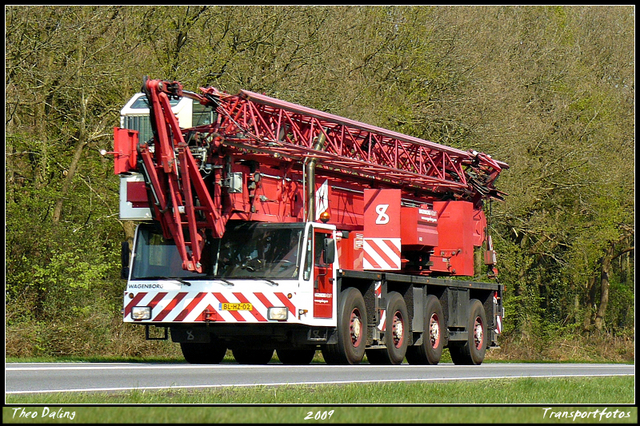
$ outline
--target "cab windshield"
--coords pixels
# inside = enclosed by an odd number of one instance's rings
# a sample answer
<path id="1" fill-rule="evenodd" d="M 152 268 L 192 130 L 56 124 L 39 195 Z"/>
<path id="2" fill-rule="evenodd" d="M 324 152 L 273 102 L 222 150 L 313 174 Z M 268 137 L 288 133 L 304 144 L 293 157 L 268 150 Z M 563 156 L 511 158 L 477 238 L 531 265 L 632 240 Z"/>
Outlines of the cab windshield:
<path id="1" fill-rule="evenodd" d="M 202 262 L 204 266 L 204 273 L 200 274 L 182 270 L 182 260 L 173 240 L 165 240 L 160 232 L 150 225 L 141 225 L 138 231 L 131 279 L 142 279 L 181 278 L 187 279 L 236 278 L 298 279 L 300 253 L 304 232 L 304 224 L 278 224 L 254 222 L 229 223 L 222 239 L 208 239 L 203 250 Z"/>
<path id="2" fill-rule="evenodd" d="M 294 279 L 298 277 L 298 261 L 304 225 L 257 223 L 246 222 L 228 228 L 220 242 L 220 247 L 214 276 L 224 278 L 283 278 Z"/>

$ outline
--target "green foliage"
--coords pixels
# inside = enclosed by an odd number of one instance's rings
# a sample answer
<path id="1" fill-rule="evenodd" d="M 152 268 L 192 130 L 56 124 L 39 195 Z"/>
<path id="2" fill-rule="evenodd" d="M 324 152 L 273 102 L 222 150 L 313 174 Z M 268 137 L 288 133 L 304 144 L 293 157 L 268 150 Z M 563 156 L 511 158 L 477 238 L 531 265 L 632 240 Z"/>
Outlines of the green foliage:
<path id="1" fill-rule="evenodd" d="M 635 310 L 634 312 L 635 301 L 634 288 L 629 284 L 633 284 L 633 280 L 628 280 L 628 277 L 622 277 L 616 274 L 613 279 L 611 284 L 609 306 L 605 322 L 608 326 L 607 329 L 612 333 L 620 335 L 627 335 L 632 337 L 635 323 Z"/>
<path id="2" fill-rule="evenodd" d="M 113 266 L 104 261 L 104 256 L 98 255 L 95 260 L 89 261 L 85 258 L 85 254 L 81 248 L 77 248 L 69 250 L 55 248 L 52 253 L 52 256 L 48 264 L 44 267 L 38 265 L 34 265 L 34 269 L 32 285 L 42 291 L 46 291 L 49 286 L 59 288 L 64 288 L 64 293 L 70 295 L 76 292 L 76 290 L 88 290 L 93 282 L 102 278 L 106 271 Z M 65 281 L 61 282 L 61 277 L 73 277 L 73 280 Z"/>

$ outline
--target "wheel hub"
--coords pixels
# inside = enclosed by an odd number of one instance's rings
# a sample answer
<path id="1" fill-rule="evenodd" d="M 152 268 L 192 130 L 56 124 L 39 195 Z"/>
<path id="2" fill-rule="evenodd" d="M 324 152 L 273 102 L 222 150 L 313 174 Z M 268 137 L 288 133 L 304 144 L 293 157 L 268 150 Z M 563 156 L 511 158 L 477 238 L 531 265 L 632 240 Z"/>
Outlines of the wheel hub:
<path id="1" fill-rule="evenodd" d="M 440 338 L 440 333 L 439 326 L 438 317 L 435 313 L 430 317 L 430 322 L 429 333 L 431 345 L 433 348 L 437 348 L 439 346 Z"/>
<path id="2" fill-rule="evenodd" d="M 483 328 L 481 320 L 478 317 L 475 321 L 474 328 L 474 342 L 477 349 L 481 349 L 483 344 Z"/>
<path id="3" fill-rule="evenodd" d="M 350 323 L 350 332 L 352 344 L 356 346 L 359 344 L 362 337 L 362 322 L 358 312 L 354 310 L 351 314 Z"/>
<path id="4" fill-rule="evenodd" d="M 404 337 L 404 330 L 402 317 L 399 313 L 395 313 L 393 321 L 393 331 L 392 329 L 394 345 L 398 348 L 402 346 Z"/>

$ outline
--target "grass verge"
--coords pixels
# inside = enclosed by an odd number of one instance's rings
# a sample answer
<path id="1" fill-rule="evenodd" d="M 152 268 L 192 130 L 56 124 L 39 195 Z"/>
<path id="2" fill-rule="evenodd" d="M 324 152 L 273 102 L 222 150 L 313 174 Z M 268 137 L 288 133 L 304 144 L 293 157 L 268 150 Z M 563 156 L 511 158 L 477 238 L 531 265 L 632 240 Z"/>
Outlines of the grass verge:
<path id="1" fill-rule="evenodd" d="M 550 421 L 587 422 L 592 420 L 599 423 L 613 420 L 613 413 L 618 409 L 617 423 L 637 420 L 637 408 L 620 404 L 634 404 L 634 377 L 599 378 L 526 378 L 447 382 L 441 383 L 396 383 L 301 386 L 266 386 L 196 390 L 133 391 L 113 393 L 77 393 L 26 395 L 7 395 L 3 415 L 4 423 L 33 422 L 31 418 L 19 417 L 24 410 L 34 413 L 39 422 L 122 423 L 404 423 L 492 423 L 532 423 Z M 605 409 L 605 418 L 595 419 L 596 414 L 586 418 L 569 419 L 571 412 L 589 413 Z M 555 412 L 566 413 L 564 418 L 555 419 L 550 416 Z M 59 413 L 58 418 L 47 417 Z M 598 405 L 591 408 L 583 404 Z"/>

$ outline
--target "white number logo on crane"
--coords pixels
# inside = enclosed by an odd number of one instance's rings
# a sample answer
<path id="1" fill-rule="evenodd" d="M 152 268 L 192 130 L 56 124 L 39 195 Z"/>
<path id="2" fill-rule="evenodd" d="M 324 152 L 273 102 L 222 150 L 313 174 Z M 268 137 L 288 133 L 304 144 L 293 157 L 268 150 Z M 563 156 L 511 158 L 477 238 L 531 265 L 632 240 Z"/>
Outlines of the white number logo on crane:
<path id="1" fill-rule="evenodd" d="M 379 225 L 383 225 L 389 223 L 390 218 L 388 214 L 386 214 L 387 209 L 389 208 L 389 204 L 381 204 L 376 206 L 376 213 L 378 213 L 378 216 L 375 222 L 375 223 Z"/>

